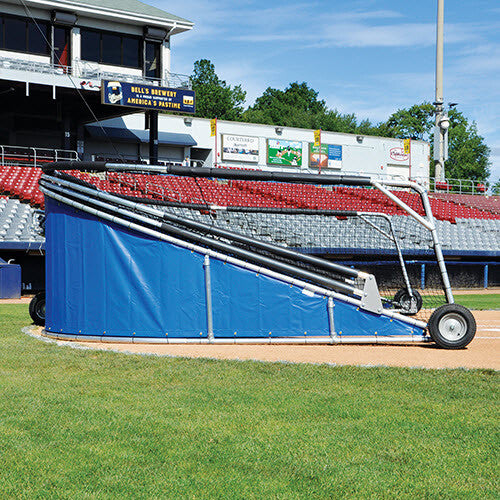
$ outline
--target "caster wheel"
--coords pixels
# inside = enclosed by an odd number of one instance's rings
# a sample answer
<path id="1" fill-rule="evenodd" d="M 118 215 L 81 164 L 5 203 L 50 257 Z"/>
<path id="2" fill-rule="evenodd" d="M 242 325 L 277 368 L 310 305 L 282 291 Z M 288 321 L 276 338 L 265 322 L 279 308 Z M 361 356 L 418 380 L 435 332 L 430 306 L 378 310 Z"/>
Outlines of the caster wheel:
<path id="1" fill-rule="evenodd" d="M 45 324 L 45 311 L 46 295 L 45 291 L 36 294 L 31 301 L 29 305 L 29 313 L 35 325 L 44 326 Z"/>
<path id="2" fill-rule="evenodd" d="M 413 315 L 419 312 L 422 307 L 423 300 L 420 294 L 416 290 L 412 290 L 411 296 L 406 289 L 401 289 L 395 294 L 393 302 L 401 309 L 399 312 L 405 315 Z"/>
<path id="3" fill-rule="evenodd" d="M 454 304 L 447 304 L 440 307 L 433 312 L 429 320 L 428 329 L 431 337 L 438 346 L 448 349 L 458 349 L 463 348 L 469 344 L 474 338 L 476 331 L 476 322 L 471 312 L 466 308 L 460 305 Z"/>

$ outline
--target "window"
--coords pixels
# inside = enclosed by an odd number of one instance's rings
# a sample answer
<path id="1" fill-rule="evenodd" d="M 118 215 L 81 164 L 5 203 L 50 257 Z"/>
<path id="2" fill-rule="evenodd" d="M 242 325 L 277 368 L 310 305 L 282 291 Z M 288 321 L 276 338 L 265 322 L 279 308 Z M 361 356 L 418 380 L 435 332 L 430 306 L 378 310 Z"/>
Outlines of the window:
<path id="1" fill-rule="evenodd" d="M 4 21 L 5 37 L 5 47 L 7 50 L 22 51 L 27 51 L 26 40 L 26 21 L 21 19 L 15 18 L 5 17 Z"/>
<path id="2" fill-rule="evenodd" d="M 128 37 L 122 37 L 123 63 L 124 66 L 135 67 L 140 67 L 140 46 L 139 39 Z"/>
<path id="3" fill-rule="evenodd" d="M 48 46 L 47 42 L 49 39 L 49 35 L 46 23 L 37 22 L 36 25 L 31 19 L 28 23 L 28 52 L 36 54 L 48 54 Z"/>
<path id="4" fill-rule="evenodd" d="M 29 19 L 5 15 L 0 16 L 0 47 L 9 50 L 37 54 L 47 55 L 50 53 L 48 41 L 49 39 L 49 24 L 43 21 L 36 21 Z"/>
<path id="5" fill-rule="evenodd" d="M 144 73 L 146 77 L 153 78 L 160 78 L 160 45 L 161 44 L 147 41 L 145 48 L 145 66 Z"/>
<path id="6" fill-rule="evenodd" d="M 100 33 L 92 31 L 81 30 L 81 49 L 82 59 L 90 61 L 100 62 L 100 41 L 101 37 Z"/>
<path id="7" fill-rule="evenodd" d="M 122 65 L 121 50 L 121 45 L 122 37 L 118 35 L 108 34 L 102 33 L 102 62 L 107 64 L 116 65 Z"/>
<path id="8" fill-rule="evenodd" d="M 71 60 L 70 53 L 70 36 L 69 29 L 63 27 L 55 26 L 53 31 L 54 35 L 54 64 L 63 67 L 69 65 Z"/>
<path id="9" fill-rule="evenodd" d="M 92 61 L 105 64 L 138 68 L 140 67 L 140 50 L 141 44 L 139 38 L 107 32 L 101 32 L 85 29 L 81 29 L 81 51 L 83 60 Z"/>

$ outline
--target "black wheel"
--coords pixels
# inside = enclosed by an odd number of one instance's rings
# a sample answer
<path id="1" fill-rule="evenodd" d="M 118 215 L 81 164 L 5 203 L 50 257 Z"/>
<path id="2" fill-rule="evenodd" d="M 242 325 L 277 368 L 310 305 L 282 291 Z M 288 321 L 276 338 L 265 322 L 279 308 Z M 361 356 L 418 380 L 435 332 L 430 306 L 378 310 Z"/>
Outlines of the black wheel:
<path id="1" fill-rule="evenodd" d="M 423 301 L 421 295 L 417 291 L 412 289 L 411 296 L 406 289 L 401 289 L 394 295 L 394 301 L 395 305 L 401 309 L 399 312 L 405 315 L 412 315 L 418 313 L 422 307 Z"/>
<path id="2" fill-rule="evenodd" d="M 36 294 L 31 301 L 29 305 L 29 313 L 35 325 L 44 326 L 45 324 L 45 313 L 46 295 L 45 291 Z"/>
<path id="3" fill-rule="evenodd" d="M 454 304 L 445 304 L 434 311 L 429 319 L 428 328 L 432 340 L 440 347 L 448 349 L 458 349 L 463 348 L 469 344 L 474 338 L 476 331 L 476 322 L 474 317 L 468 309 L 460 305 Z"/>

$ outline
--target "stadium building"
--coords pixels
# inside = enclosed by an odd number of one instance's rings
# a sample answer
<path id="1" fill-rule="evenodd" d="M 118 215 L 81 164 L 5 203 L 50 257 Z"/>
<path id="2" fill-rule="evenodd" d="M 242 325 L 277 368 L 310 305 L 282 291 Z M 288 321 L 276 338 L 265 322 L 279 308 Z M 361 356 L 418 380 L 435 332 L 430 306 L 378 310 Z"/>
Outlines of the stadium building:
<path id="1" fill-rule="evenodd" d="M 0 258 L 22 265 L 22 289 L 28 292 L 44 288 L 44 237 L 40 225 L 45 200 L 37 185 L 41 173 L 40 166 L 52 161 L 85 160 L 130 163 L 149 163 L 153 151 L 156 157 L 153 163 L 201 168 L 219 166 L 278 172 L 361 174 L 383 179 L 411 178 L 432 188 L 429 172 L 429 143 L 359 135 L 322 132 L 320 145 L 314 145 L 314 130 L 224 121 L 218 120 L 214 131 L 210 120 L 192 117 L 195 104 L 189 77 L 170 72 L 170 37 L 194 28 L 192 22 L 134 0 L 124 0 L 118 9 L 110 0 L 65 1 L 23 0 L 19 2 L 0 0 Z M 212 180 L 193 184 L 192 179 L 136 178 L 126 185 L 115 177 L 86 176 L 84 180 L 121 194 L 139 194 L 153 199 L 226 205 L 323 210 L 352 210 L 376 212 L 390 217 L 409 263 L 409 274 L 422 289 L 435 281 L 435 264 L 430 258 L 426 239 L 418 234 L 407 234 L 407 217 L 396 206 L 381 200 L 372 189 L 341 187 L 330 188 L 260 184 L 242 184 Z M 430 198 L 453 286 L 499 285 L 500 233 L 500 198 L 457 193 L 436 192 Z M 260 214 L 244 220 L 248 231 L 273 242 L 350 265 L 379 266 L 378 281 L 388 280 L 397 257 L 390 245 L 361 238 L 347 250 L 339 251 L 347 239 L 360 234 L 360 227 L 351 223 L 346 234 L 311 217 L 307 226 L 291 223 L 286 233 Z M 156 126 L 149 111 L 137 112 L 142 103 L 122 104 L 128 88 L 144 98 L 154 88 L 183 95 L 190 114 L 160 114 Z M 182 111 L 167 94 L 162 104 L 174 103 L 169 110 Z M 235 219 L 230 221 L 235 227 L 243 223 Z M 408 193 L 406 202 L 416 202 Z"/>
<path id="2" fill-rule="evenodd" d="M 134 109 L 101 104 L 101 86 L 103 81 L 117 81 L 137 85 L 153 85 L 184 89 L 190 89 L 189 77 L 170 72 L 170 38 L 193 28 L 192 22 L 135 0 L 128 0 L 118 3 L 108 0 L 49 1 L 39 0 L 1 1 L 0 5 L 0 153 L 2 184 L 1 190 L 10 196 L 0 196 L 0 257 L 20 263 L 23 269 L 23 288 L 29 290 L 43 288 L 43 239 L 32 231 L 33 208 L 24 202 L 30 201 L 37 207 L 41 206 L 41 197 L 35 198 L 37 166 L 46 162 L 83 157 L 85 145 L 85 124 L 129 114 Z M 17 166 L 30 166 L 36 168 L 13 172 Z"/>

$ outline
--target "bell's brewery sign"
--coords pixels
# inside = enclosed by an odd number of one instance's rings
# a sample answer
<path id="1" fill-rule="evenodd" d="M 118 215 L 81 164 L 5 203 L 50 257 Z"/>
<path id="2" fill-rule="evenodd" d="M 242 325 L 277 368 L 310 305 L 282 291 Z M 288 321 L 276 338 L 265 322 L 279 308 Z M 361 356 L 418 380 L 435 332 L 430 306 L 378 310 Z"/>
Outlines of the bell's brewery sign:
<path id="1" fill-rule="evenodd" d="M 101 88 L 101 103 L 106 104 L 154 110 L 174 111 L 186 113 L 195 113 L 195 95 L 194 91 L 190 90 L 170 88 L 106 80 L 103 80 Z"/>

